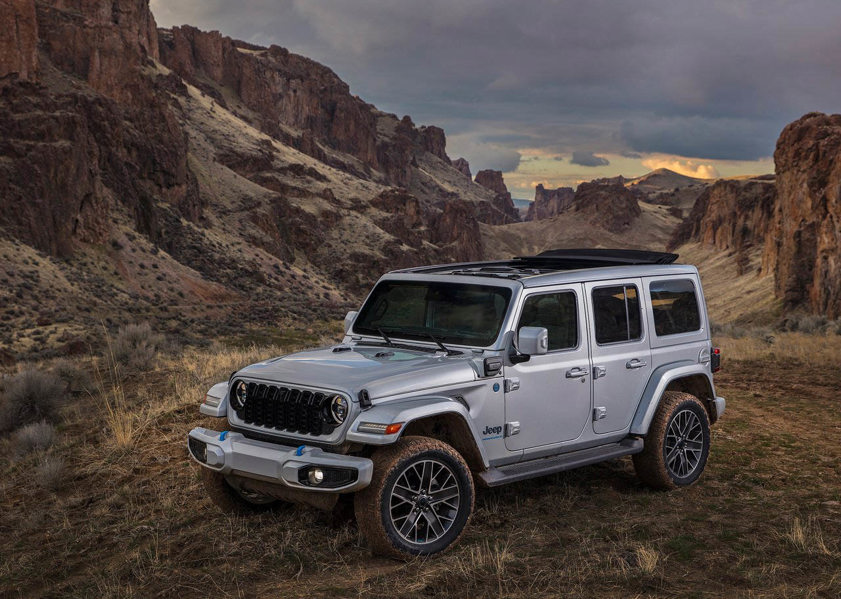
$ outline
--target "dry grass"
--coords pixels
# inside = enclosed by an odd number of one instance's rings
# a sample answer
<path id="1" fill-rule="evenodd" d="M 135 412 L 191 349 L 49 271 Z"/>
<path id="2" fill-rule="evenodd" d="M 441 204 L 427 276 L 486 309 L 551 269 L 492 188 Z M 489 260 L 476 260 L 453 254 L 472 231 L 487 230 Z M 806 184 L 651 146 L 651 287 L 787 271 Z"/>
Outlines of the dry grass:
<path id="1" fill-rule="evenodd" d="M 40 486 L 47 490 L 54 491 L 58 490 L 61 486 L 65 476 L 65 465 L 63 459 L 53 456 L 45 456 L 38 464 L 35 471 L 35 479 Z"/>
<path id="2" fill-rule="evenodd" d="M 660 562 L 660 555 L 658 551 L 650 547 L 639 545 L 634 551 L 637 565 L 644 575 L 652 575 L 656 570 Z"/>
<path id="3" fill-rule="evenodd" d="M 154 372 L 122 380 L 116 390 L 105 361 L 99 363 L 105 383 L 66 407 L 60 437 L 48 451 L 0 463 L 0 555 L 0 596 L 193 597 L 535 597 L 836 597 L 841 595 L 841 557 L 836 541 L 841 535 L 840 415 L 836 398 L 841 372 L 828 358 L 820 362 L 742 358 L 726 339 L 725 369 L 717 379 L 717 391 L 728 398 L 728 413 L 713 429 L 713 447 L 707 471 L 698 485 L 675 493 L 651 492 L 636 480 L 629 460 L 620 460 L 498 489 L 478 490 L 474 517 L 461 543 L 443 556 L 401 563 L 371 557 L 352 522 L 334 529 L 323 515 L 309 508 L 287 507 L 251 517 L 223 515 L 205 498 L 194 466 L 185 455 L 184 436 L 193 425 L 219 426 L 219 422 L 201 417 L 196 409 L 206 389 L 243 365 L 281 353 L 280 348 L 186 350 L 179 356 L 162 356 Z M 118 450 L 106 403 L 135 418 L 127 447 Z M 62 460 L 53 486 L 37 475 L 47 458 Z M 801 341 L 813 356 L 828 338 Z"/>
<path id="4" fill-rule="evenodd" d="M 813 361 L 828 364 L 841 365 L 841 335 L 830 334 L 826 335 L 814 335 L 798 332 L 772 332 L 765 330 L 760 330 L 759 334 L 748 334 L 737 338 L 724 336 L 714 336 L 714 344 L 721 348 L 725 360 L 733 359 L 746 360 L 794 359 L 806 362 Z"/>
<path id="5" fill-rule="evenodd" d="M 800 552 L 810 554 L 831 556 L 835 553 L 828 546 L 824 539 L 820 523 L 814 516 L 810 516 L 806 521 L 802 521 L 799 517 L 795 517 L 792 521 L 787 531 L 782 534 L 782 538 Z"/>

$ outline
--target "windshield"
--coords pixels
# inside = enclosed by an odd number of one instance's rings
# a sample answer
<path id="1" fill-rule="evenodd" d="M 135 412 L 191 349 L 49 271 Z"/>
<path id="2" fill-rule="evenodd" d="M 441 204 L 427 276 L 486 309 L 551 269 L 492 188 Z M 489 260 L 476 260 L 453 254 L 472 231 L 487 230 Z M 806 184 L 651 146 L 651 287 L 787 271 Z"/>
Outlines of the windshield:
<path id="1" fill-rule="evenodd" d="M 362 308 L 353 328 L 356 333 L 379 336 L 383 331 L 387 336 L 429 341 L 431 335 L 441 342 L 462 345 L 486 347 L 494 343 L 499 333 L 511 295 L 510 289 L 504 287 L 480 285 L 422 281 L 403 281 L 390 280 L 379 282 Z"/>

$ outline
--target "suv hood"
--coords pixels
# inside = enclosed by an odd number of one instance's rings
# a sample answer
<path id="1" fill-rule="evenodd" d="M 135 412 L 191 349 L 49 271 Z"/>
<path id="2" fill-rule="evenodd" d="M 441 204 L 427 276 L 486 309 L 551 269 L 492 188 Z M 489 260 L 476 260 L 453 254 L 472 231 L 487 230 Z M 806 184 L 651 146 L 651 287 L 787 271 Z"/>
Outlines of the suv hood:
<path id="1" fill-rule="evenodd" d="M 346 391 L 355 402 L 360 389 L 366 388 L 372 400 L 408 392 L 475 381 L 477 375 L 470 353 L 450 357 L 441 352 L 432 353 L 399 347 L 369 346 L 351 346 L 338 352 L 331 348 L 301 352 L 251 365 L 238 371 L 237 375 L 276 383 Z"/>

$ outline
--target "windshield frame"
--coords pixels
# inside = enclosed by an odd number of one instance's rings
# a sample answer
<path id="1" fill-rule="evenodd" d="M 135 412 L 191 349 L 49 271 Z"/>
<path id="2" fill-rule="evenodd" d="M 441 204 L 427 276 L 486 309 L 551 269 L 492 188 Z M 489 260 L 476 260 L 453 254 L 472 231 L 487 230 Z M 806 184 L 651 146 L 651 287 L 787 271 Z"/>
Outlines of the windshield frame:
<path id="1" fill-rule="evenodd" d="M 513 307 L 518 301 L 523 285 L 517 281 L 492 279 L 453 275 L 444 277 L 425 275 L 395 273 L 383 277 L 375 284 L 363 303 L 356 318 L 347 333 L 348 336 L 374 338 L 381 342 L 382 338 L 375 328 L 357 328 L 370 303 L 376 295 L 377 290 L 382 284 L 403 283 L 409 284 L 414 283 L 430 285 L 451 285 L 459 287 L 468 286 L 486 288 L 493 288 L 499 292 L 506 303 L 498 324 L 498 328 L 494 337 L 486 345 L 479 342 L 470 343 L 466 338 L 455 342 L 452 337 L 442 336 L 440 329 L 426 328 L 416 334 L 402 331 L 398 328 L 380 327 L 393 339 L 398 339 L 420 345 L 437 346 L 429 336 L 430 332 L 449 348 L 477 348 L 495 350 L 499 348 L 508 329 Z"/>

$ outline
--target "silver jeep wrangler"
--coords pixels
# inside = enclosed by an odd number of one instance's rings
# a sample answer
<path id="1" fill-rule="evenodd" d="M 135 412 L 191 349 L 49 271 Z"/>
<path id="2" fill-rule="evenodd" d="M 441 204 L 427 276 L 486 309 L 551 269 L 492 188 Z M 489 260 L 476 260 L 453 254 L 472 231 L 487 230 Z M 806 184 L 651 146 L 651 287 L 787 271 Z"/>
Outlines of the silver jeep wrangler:
<path id="1" fill-rule="evenodd" d="M 436 554 L 458 541 L 474 509 L 474 484 L 492 487 L 632 454 L 638 477 L 653 487 L 667 489 L 691 485 L 701 476 L 710 450 L 710 427 L 724 412 L 725 400 L 715 394 L 712 374 L 719 369 L 719 351 L 711 346 L 709 323 L 697 268 L 674 264 L 676 254 L 626 250 L 556 250 L 506 261 L 437 265 L 390 272 L 379 280 L 359 311 L 348 313 L 341 345 L 274 358 L 243 368 L 208 391 L 200 413 L 226 420 L 219 431 L 196 427 L 188 435 L 189 454 L 199 463 L 209 496 L 224 510 L 255 510 L 277 502 L 305 503 L 329 510 L 352 500 L 359 528 L 375 553 L 399 557 Z"/>

